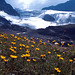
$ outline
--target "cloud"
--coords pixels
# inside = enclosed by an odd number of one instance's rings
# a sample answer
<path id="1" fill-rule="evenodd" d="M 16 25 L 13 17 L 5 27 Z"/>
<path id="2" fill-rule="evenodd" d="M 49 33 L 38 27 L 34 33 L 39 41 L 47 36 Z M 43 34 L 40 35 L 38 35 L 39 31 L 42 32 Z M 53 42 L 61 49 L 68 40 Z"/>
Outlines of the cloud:
<path id="1" fill-rule="evenodd" d="M 70 0 L 6 0 L 6 2 L 10 4 L 15 8 L 19 8 L 24 9 L 28 8 L 29 9 L 42 9 L 43 7 L 47 7 L 52 5 L 56 5 L 60 3 L 63 3 Z"/>

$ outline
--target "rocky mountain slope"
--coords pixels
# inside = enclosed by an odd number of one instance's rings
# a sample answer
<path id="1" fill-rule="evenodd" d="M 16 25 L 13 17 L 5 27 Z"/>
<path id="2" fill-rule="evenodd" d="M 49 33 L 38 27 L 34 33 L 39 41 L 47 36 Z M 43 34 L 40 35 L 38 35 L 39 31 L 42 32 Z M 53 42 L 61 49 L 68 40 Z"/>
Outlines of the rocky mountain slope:
<path id="1" fill-rule="evenodd" d="M 6 3 L 5 0 L 0 0 L 0 11 L 3 11 L 10 15 L 16 16 L 20 16 L 19 15 L 16 10 L 15 11 L 11 5 Z"/>
<path id="2" fill-rule="evenodd" d="M 42 35 L 54 37 L 59 37 L 61 39 L 70 40 L 71 39 L 75 40 L 75 24 L 69 24 L 71 25 L 59 26 L 50 26 L 44 29 L 38 29 L 37 32 Z"/>
<path id="3" fill-rule="evenodd" d="M 26 27 L 25 27 L 13 24 L 7 25 L 9 24 L 4 24 L 0 26 L 0 29 L 3 33 L 5 30 L 9 31 L 9 30 L 14 31 L 22 32 L 26 32 L 28 28 L 29 29 L 30 28 Z M 4 31 L 3 32 L 3 30 L 4 30 Z M 7 33 L 7 32 L 6 31 L 6 33 Z M 11 33 L 12 32 L 10 32 L 10 33 Z"/>
<path id="4" fill-rule="evenodd" d="M 4 18 L 0 16 L 0 25 L 3 24 L 1 25 L 6 24 L 10 24 L 10 22 Z"/>
<path id="5" fill-rule="evenodd" d="M 38 30 L 34 29 L 31 29 L 27 27 L 28 28 L 16 25 L 4 25 L 0 26 L 0 32 L 5 32 L 3 33 L 12 34 L 10 33 L 17 35 L 15 34 L 20 33 L 20 35 L 25 36 L 25 35 L 29 38 L 33 37 L 36 38 L 40 38 L 44 40 L 45 41 L 49 40 L 47 39 L 52 40 L 63 40 L 68 41 L 73 40 L 75 43 L 75 34 L 74 36 L 75 32 L 75 24 L 69 24 L 71 25 L 59 26 L 50 26 L 44 29 L 36 29 Z"/>

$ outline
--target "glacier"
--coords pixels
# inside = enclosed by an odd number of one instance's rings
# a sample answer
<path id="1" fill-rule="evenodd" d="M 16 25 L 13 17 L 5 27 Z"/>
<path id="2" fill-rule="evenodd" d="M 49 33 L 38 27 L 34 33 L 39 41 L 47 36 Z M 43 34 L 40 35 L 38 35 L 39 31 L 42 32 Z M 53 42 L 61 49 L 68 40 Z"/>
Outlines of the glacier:
<path id="1" fill-rule="evenodd" d="M 9 15 L 3 11 L 0 11 L 0 16 L 1 16 L 10 21 L 11 21 L 11 24 L 16 24 L 22 26 L 27 26 L 27 24 L 29 28 L 30 27 L 36 29 L 41 28 L 45 28 L 49 26 L 59 26 L 71 24 L 75 24 L 75 12 L 74 11 L 72 12 L 67 11 L 66 13 L 66 11 L 62 11 L 50 10 L 43 10 L 39 11 L 33 10 L 30 11 L 26 10 L 24 11 L 23 11 L 21 16 L 20 17 L 16 16 L 13 16 Z M 46 21 L 42 19 L 44 15 L 45 15 L 48 14 L 54 18 L 55 18 L 55 21 L 51 22 L 52 21 Z"/>

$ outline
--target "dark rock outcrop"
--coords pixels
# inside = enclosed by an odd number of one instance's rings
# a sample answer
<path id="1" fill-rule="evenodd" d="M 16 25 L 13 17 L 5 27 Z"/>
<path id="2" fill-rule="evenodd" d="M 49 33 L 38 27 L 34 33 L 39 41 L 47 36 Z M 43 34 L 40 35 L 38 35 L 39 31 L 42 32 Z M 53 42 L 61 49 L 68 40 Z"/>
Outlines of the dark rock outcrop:
<path id="1" fill-rule="evenodd" d="M 55 21 L 55 19 L 51 16 L 49 14 L 45 14 L 47 15 L 44 15 L 43 20 L 48 21 Z"/>
<path id="2" fill-rule="evenodd" d="M 38 33 L 44 35 L 56 36 L 57 34 L 54 30 L 50 29 L 38 29 Z"/>
<path id="3" fill-rule="evenodd" d="M 10 24 L 10 22 L 4 18 L 0 16 L 0 25 L 6 24 Z"/>
<path id="4" fill-rule="evenodd" d="M 0 11 L 3 11 L 10 15 L 16 16 L 20 16 L 19 15 L 16 10 L 15 11 L 11 5 L 6 3 L 5 0 L 0 0 Z"/>
<path id="5" fill-rule="evenodd" d="M 26 30 L 28 29 L 22 26 L 16 25 L 2 25 L 1 24 L 0 29 L 7 29 L 15 31 L 24 32 L 28 31 Z"/>
<path id="6" fill-rule="evenodd" d="M 53 10 L 66 11 L 75 11 L 75 0 L 70 0 L 64 3 L 59 4 L 55 6 L 51 6 L 43 8 L 42 10 L 48 10 L 52 9 Z"/>

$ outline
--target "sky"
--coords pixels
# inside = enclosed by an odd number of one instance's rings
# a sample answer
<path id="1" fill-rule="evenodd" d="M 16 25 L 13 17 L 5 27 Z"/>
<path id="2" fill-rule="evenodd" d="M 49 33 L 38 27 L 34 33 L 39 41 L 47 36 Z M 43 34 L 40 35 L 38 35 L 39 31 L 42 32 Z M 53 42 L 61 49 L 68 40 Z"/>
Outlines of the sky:
<path id="1" fill-rule="evenodd" d="M 70 0 L 4 0 L 11 5 L 12 5 L 13 8 L 28 9 L 38 9 L 39 10 L 45 7 L 51 6 L 52 5 L 56 5 L 60 3 L 63 3 Z"/>

